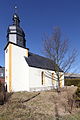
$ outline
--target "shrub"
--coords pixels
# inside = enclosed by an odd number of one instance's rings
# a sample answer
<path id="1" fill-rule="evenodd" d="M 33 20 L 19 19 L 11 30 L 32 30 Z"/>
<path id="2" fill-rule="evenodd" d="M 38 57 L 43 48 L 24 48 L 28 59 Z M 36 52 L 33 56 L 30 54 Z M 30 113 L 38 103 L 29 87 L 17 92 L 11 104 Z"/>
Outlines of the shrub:
<path id="1" fill-rule="evenodd" d="M 2 90 L 2 84 L 0 80 L 0 93 Z"/>
<path id="2" fill-rule="evenodd" d="M 80 108 L 80 84 L 79 82 L 78 87 L 76 91 L 74 96 L 75 102 L 78 108 L 79 106 Z"/>
<path id="3" fill-rule="evenodd" d="M 80 100 L 80 84 L 79 82 L 78 87 L 76 91 L 76 93 L 75 93 L 79 100 Z"/>
<path id="4" fill-rule="evenodd" d="M 70 85 L 78 86 L 79 82 L 80 84 L 80 79 L 65 79 L 65 86 L 72 86 Z"/>
<path id="5" fill-rule="evenodd" d="M 0 105 L 3 105 L 5 100 L 6 100 L 6 96 L 4 84 L 3 85 L 0 81 Z"/>

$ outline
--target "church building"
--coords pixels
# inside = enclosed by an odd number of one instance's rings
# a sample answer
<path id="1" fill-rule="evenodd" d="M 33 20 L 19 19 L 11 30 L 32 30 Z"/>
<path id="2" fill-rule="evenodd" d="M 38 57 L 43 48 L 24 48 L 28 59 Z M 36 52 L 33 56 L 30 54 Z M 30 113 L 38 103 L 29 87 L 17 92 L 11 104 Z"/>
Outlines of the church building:
<path id="1" fill-rule="evenodd" d="M 13 19 L 13 24 L 8 27 L 7 36 L 7 43 L 5 47 L 5 81 L 7 85 L 7 91 L 9 92 L 26 91 L 34 91 L 49 90 L 55 88 L 57 88 L 58 84 L 56 79 L 57 77 L 57 76 L 54 69 L 54 62 L 52 60 L 38 55 L 30 52 L 28 48 L 26 48 L 26 45 L 25 34 L 23 30 L 20 26 L 20 21 L 19 16 L 15 13 L 14 12 Z M 64 87 L 64 74 L 62 70 L 60 68 L 60 75 L 62 75 L 60 82 L 60 87 Z"/>

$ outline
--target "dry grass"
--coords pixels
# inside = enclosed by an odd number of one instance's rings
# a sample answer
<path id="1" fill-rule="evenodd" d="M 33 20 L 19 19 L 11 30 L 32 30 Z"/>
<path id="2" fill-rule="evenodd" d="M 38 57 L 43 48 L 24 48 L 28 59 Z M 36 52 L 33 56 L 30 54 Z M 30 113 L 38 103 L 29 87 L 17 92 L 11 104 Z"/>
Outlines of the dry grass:
<path id="1" fill-rule="evenodd" d="M 63 91 L 59 94 L 53 91 L 48 91 L 40 92 L 40 94 L 37 92 L 23 92 L 13 93 L 9 98 L 7 102 L 2 106 L 0 106 L 0 120 L 67 120 L 67 119 L 64 118 L 68 115 L 69 116 L 70 116 L 76 113 L 77 111 L 80 112 L 80 109 L 73 108 L 72 112 L 70 115 L 68 108 L 69 110 L 68 101 L 67 103 L 68 97 L 71 97 L 74 92 L 76 88 L 72 87 L 67 88 L 69 89 Z M 75 120 L 74 118 L 73 120 Z M 77 118 L 76 120 L 78 120 Z M 58 116 L 58 119 L 57 118 Z"/>

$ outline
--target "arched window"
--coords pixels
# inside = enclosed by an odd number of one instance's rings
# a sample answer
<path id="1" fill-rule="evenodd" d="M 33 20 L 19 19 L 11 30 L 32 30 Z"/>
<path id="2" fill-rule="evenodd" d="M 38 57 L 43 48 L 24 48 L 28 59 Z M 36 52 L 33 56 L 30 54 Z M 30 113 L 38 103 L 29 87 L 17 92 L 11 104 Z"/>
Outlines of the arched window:
<path id="1" fill-rule="evenodd" d="M 42 70 L 41 76 L 42 80 L 41 78 L 42 82 L 41 80 L 42 86 L 44 84 L 45 76 L 44 77 L 44 72 Z"/>
<path id="2" fill-rule="evenodd" d="M 54 80 L 55 82 L 54 77 L 54 73 L 52 73 L 52 83 L 54 86 Z"/>

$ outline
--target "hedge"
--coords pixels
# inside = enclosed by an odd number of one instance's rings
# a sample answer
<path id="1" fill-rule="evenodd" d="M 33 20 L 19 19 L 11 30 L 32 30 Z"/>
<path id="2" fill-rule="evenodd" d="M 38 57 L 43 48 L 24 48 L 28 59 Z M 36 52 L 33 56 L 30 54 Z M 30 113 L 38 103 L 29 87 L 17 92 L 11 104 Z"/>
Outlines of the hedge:
<path id="1" fill-rule="evenodd" d="M 70 85 L 78 86 L 79 82 L 80 84 L 80 79 L 65 79 L 65 86 L 72 86 Z"/>

